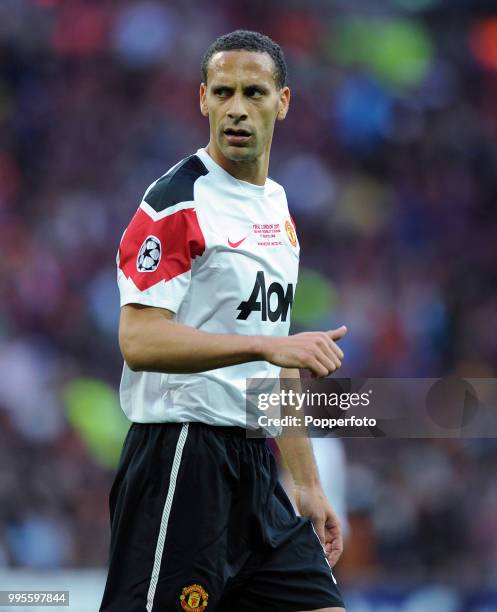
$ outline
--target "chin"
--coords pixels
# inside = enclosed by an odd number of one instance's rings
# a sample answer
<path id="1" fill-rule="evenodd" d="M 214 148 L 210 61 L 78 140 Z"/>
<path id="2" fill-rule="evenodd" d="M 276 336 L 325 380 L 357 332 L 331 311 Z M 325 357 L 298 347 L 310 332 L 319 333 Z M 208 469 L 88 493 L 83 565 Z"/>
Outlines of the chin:
<path id="1" fill-rule="evenodd" d="M 256 153 L 248 149 L 241 147 L 231 147 L 223 148 L 222 151 L 224 156 L 228 159 L 235 162 L 252 161 L 256 159 Z"/>

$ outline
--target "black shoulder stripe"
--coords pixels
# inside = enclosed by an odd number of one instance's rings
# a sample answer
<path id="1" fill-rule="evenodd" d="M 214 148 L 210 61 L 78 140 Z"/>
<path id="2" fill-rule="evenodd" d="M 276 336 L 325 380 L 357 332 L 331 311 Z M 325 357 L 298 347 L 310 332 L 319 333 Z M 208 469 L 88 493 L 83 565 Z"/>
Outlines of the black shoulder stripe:
<path id="1" fill-rule="evenodd" d="M 208 175 L 208 170 L 198 156 L 191 155 L 157 181 L 153 188 L 147 193 L 144 199 L 157 213 L 169 207 L 182 202 L 193 200 L 194 194 L 194 182 L 201 176 Z"/>

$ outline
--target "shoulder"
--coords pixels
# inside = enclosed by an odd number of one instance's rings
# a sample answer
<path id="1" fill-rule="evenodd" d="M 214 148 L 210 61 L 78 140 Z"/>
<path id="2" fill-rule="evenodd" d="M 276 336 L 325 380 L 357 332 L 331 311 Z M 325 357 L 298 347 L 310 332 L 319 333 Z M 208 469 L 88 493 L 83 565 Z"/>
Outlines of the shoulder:
<path id="1" fill-rule="evenodd" d="M 151 184 L 146 191 L 143 200 L 157 212 L 160 212 L 179 203 L 191 201 L 194 199 L 194 185 L 197 179 L 208 174 L 208 170 L 197 155 L 192 155 L 184 159 L 174 166 L 164 175 Z"/>
<path id="2" fill-rule="evenodd" d="M 282 185 L 281 185 L 274 180 L 269 177 L 267 179 L 267 186 L 268 194 L 270 195 L 274 195 L 282 197 L 286 197 L 286 193 L 285 190 Z"/>

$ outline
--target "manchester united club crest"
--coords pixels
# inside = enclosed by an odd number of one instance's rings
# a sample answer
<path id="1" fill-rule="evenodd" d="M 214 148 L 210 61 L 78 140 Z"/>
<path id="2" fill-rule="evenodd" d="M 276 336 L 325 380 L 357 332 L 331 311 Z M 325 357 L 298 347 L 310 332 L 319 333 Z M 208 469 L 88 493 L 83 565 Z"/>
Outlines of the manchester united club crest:
<path id="1" fill-rule="evenodd" d="M 154 272 L 158 267 L 161 257 L 161 242 L 156 236 L 150 235 L 144 241 L 139 251 L 137 259 L 137 270 L 140 272 Z"/>
<path id="2" fill-rule="evenodd" d="M 297 239 L 295 230 L 293 225 L 289 220 L 285 220 L 285 228 L 287 236 L 292 246 L 295 247 L 297 246 Z"/>
<path id="3" fill-rule="evenodd" d="M 180 604 L 183 609 L 188 612 L 203 612 L 206 608 L 208 604 L 208 593 L 198 583 L 182 588 L 182 593 L 180 596 Z"/>

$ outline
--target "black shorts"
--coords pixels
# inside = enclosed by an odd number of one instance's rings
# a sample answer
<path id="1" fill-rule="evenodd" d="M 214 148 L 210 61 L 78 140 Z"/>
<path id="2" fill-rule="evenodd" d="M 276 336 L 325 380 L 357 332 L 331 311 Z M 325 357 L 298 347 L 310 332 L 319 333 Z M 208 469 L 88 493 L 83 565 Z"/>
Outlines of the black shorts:
<path id="1" fill-rule="evenodd" d="M 264 439 L 247 439 L 245 430 L 237 427 L 213 427 L 201 423 L 175 424 L 135 424 L 131 426 L 126 438 L 117 473 L 110 495 L 111 531 L 110 565 L 100 612 L 166 612 L 171 611 L 296 612 L 343 605 L 342 599 L 318 538 L 309 519 L 297 516 L 287 496 L 278 481 L 276 462 Z"/>

